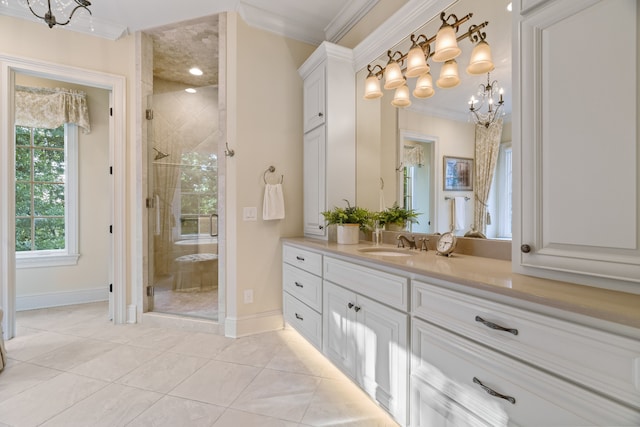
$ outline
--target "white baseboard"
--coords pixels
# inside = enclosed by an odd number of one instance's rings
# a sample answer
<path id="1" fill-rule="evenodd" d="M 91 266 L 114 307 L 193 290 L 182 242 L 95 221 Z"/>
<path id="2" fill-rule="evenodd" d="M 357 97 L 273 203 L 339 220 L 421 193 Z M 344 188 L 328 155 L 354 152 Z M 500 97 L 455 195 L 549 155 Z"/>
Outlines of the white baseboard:
<path id="1" fill-rule="evenodd" d="M 225 320 L 225 336 L 235 338 L 271 331 L 283 329 L 284 325 L 284 320 L 282 311 L 276 311 L 266 312 L 248 316 L 236 318 L 232 317 L 227 317 Z"/>
<path id="2" fill-rule="evenodd" d="M 54 307 L 95 302 L 108 301 L 109 295 L 108 288 L 106 287 L 68 291 L 52 292 L 48 293 L 16 296 L 16 311 L 20 311 Z"/>

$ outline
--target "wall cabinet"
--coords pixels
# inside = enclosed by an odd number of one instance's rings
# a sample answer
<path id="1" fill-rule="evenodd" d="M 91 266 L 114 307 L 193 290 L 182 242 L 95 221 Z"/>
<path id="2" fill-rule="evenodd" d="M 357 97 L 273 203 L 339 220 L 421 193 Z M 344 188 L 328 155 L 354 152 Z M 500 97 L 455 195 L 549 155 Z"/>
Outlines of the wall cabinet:
<path id="1" fill-rule="evenodd" d="M 320 213 L 336 206 L 346 206 L 345 200 L 355 205 L 355 97 L 355 82 L 353 68 L 353 55 L 351 50 L 325 41 L 318 48 L 298 70 L 303 79 L 304 113 L 304 157 L 303 161 L 304 193 L 304 235 L 324 239 L 328 238 L 328 231 L 324 224 L 324 218 Z"/>
<path id="2" fill-rule="evenodd" d="M 638 35 L 638 4 L 636 0 L 556 0 L 546 1 L 523 0 L 514 3 L 517 28 L 514 37 L 516 50 L 514 66 L 514 137 L 522 142 L 514 145 L 514 217 L 513 264 L 516 272 L 637 293 L 640 285 L 640 183 L 638 179 L 640 160 L 640 87 L 637 58 L 640 53 Z M 599 64 L 615 64 L 615 78 L 606 79 L 605 99 L 616 100 L 607 107 L 593 96 L 593 76 L 584 70 L 595 55 Z M 576 43 L 575 35 L 587 28 L 598 28 L 598 36 L 588 43 Z"/>

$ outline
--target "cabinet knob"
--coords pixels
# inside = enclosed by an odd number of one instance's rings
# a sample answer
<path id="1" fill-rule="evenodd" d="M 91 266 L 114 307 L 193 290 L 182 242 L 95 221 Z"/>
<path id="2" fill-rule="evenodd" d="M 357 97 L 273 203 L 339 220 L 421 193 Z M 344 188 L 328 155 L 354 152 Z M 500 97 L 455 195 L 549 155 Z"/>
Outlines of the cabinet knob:
<path id="1" fill-rule="evenodd" d="M 321 112 L 319 112 L 318 115 L 319 117 L 323 117 L 323 113 Z"/>
<path id="2" fill-rule="evenodd" d="M 357 306 L 355 306 L 354 309 L 357 313 L 358 312 L 361 310 L 361 307 Z"/>
<path id="3" fill-rule="evenodd" d="M 348 304 L 348 308 L 350 309 L 354 307 L 354 304 L 349 302 Z"/>
<path id="4" fill-rule="evenodd" d="M 527 244 L 523 244 L 522 246 L 521 244 L 521 252 L 524 253 L 529 253 L 531 250 L 531 246 Z"/>
<path id="5" fill-rule="evenodd" d="M 319 224 L 319 229 L 322 230 L 324 229 L 324 226 L 320 225 Z"/>

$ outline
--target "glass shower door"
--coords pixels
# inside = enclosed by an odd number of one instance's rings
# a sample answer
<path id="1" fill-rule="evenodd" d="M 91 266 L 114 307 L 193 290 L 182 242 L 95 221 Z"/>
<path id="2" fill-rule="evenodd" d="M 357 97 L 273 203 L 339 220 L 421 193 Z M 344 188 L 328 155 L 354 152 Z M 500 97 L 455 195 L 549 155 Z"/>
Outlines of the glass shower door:
<path id="1" fill-rule="evenodd" d="M 218 320 L 218 251 L 217 214 L 218 210 L 217 125 L 217 87 L 199 88 L 196 94 L 180 91 L 152 95 L 148 101 L 151 119 L 148 128 L 149 166 L 148 170 L 149 192 L 149 287 L 149 311 L 203 318 L 213 320 Z"/>

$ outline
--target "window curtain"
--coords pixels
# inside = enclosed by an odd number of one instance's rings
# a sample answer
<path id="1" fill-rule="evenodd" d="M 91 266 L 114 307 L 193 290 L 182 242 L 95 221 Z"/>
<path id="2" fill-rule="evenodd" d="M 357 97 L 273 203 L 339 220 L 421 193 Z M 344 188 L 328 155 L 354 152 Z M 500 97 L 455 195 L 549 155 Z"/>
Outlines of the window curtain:
<path id="1" fill-rule="evenodd" d="M 474 229 L 484 235 L 486 233 L 487 217 L 488 219 L 487 203 L 492 182 L 496 167 L 500 144 L 501 135 L 503 126 L 503 120 L 501 118 L 486 127 L 481 124 L 476 124 L 475 159 L 474 186 L 475 190 L 474 223 Z"/>
<path id="2" fill-rule="evenodd" d="M 418 145 L 413 146 L 404 146 L 403 155 L 403 167 L 424 166 L 424 151 L 422 147 Z"/>
<path id="3" fill-rule="evenodd" d="M 15 86 L 15 120 L 16 125 L 39 128 L 54 129 L 66 123 L 73 123 L 82 129 L 85 134 L 90 133 L 90 126 L 89 113 L 86 93 L 77 90 L 58 88 L 36 88 L 21 86 Z"/>

